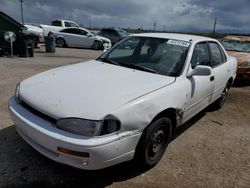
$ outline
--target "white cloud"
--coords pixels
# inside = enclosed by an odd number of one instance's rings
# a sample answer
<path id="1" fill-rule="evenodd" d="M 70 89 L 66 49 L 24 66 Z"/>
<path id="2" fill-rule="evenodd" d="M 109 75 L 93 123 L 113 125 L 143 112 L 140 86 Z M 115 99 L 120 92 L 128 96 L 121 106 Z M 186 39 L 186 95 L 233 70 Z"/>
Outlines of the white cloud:
<path id="1" fill-rule="evenodd" d="M 70 0 L 72 1 L 64 0 L 57 1 L 45 0 L 24 0 L 24 17 L 27 22 L 37 22 L 48 23 L 53 19 L 57 18 L 62 19 L 72 19 L 80 23 L 87 25 L 91 22 L 92 26 L 97 26 L 101 27 L 106 26 L 131 27 L 135 28 L 142 27 L 151 30 L 156 19 L 157 23 L 157 29 L 177 30 L 181 31 L 192 30 L 202 30 L 211 31 L 213 27 L 214 18 L 218 16 L 218 29 L 227 30 L 250 31 L 250 20 L 248 7 L 250 7 L 250 2 L 247 0 L 224 0 L 218 1 L 212 0 L 208 1 L 198 0 L 139 0 L 141 1 L 127 0 L 120 1 L 114 0 L 83 0 Z M 18 0 L 0 0 L 0 6 L 3 11 L 20 21 L 20 4 Z"/>

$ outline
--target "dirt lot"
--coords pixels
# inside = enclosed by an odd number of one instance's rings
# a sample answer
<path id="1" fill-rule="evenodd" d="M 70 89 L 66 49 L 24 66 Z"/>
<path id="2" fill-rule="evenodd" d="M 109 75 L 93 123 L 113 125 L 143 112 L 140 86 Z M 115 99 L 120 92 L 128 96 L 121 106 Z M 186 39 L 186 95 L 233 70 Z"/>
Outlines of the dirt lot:
<path id="1" fill-rule="evenodd" d="M 34 150 L 19 137 L 8 114 L 7 107 L 7 101 L 10 96 L 14 94 L 16 83 L 29 76 L 42 71 L 67 64 L 72 64 L 96 57 L 102 52 L 79 49 L 57 49 L 56 54 L 45 54 L 43 48 L 36 51 L 35 58 L 16 58 L 12 59 L 0 58 L 0 152 L 0 187 L 46 187 L 50 186 L 59 187 L 104 187 L 108 186 L 113 187 L 210 187 L 250 187 L 250 84 L 245 84 L 232 88 L 225 106 L 220 111 L 206 111 L 201 113 L 177 131 L 165 154 L 159 164 L 152 169 L 147 171 L 142 171 L 130 162 L 99 171 L 85 171 L 72 168 L 52 161 L 44 157 Z"/>

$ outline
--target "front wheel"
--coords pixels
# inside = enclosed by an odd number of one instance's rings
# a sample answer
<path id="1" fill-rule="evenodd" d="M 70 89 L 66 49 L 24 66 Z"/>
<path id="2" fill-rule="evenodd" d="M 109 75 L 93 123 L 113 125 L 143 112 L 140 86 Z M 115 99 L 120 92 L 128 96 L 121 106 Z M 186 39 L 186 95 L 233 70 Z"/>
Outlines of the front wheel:
<path id="1" fill-rule="evenodd" d="M 170 119 L 166 117 L 163 117 L 153 122 L 147 127 L 143 133 L 141 138 L 136 149 L 135 155 L 135 159 L 141 166 L 146 168 L 150 168 L 156 165 L 160 160 L 165 152 L 166 149 L 171 137 L 172 128 L 172 124 Z"/>
<path id="2" fill-rule="evenodd" d="M 99 41 L 94 41 L 93 46 L 92 44 L 92 49 L 97 50 L 102 49 L 103 48 L 103 44 Z"/>

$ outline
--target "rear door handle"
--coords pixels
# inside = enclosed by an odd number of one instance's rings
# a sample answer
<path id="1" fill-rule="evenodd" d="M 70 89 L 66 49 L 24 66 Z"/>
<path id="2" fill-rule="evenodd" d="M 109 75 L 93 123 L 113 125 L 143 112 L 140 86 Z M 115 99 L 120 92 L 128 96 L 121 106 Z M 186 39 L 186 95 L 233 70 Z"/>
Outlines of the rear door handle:
<path id="1" fill-rule="evenodd" d="M 211 76 L 210 79 L 211 82 L 214 81 L 215 77 L 214 79 L 214 76 Z"/>

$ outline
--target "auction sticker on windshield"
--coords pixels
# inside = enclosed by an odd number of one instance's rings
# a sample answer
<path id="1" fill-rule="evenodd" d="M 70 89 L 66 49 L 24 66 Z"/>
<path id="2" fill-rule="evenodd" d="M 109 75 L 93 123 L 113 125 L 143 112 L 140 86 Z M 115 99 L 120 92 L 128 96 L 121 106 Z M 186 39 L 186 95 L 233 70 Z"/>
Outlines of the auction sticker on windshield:
<path id="1" fill-rule="evenodd" d="M 171 40 L 168 40 L 167 44 L 178 45 L 178 46 L 189 47 L 190 43 L 185 41 L 177 40 L 169 39 Z"/>

